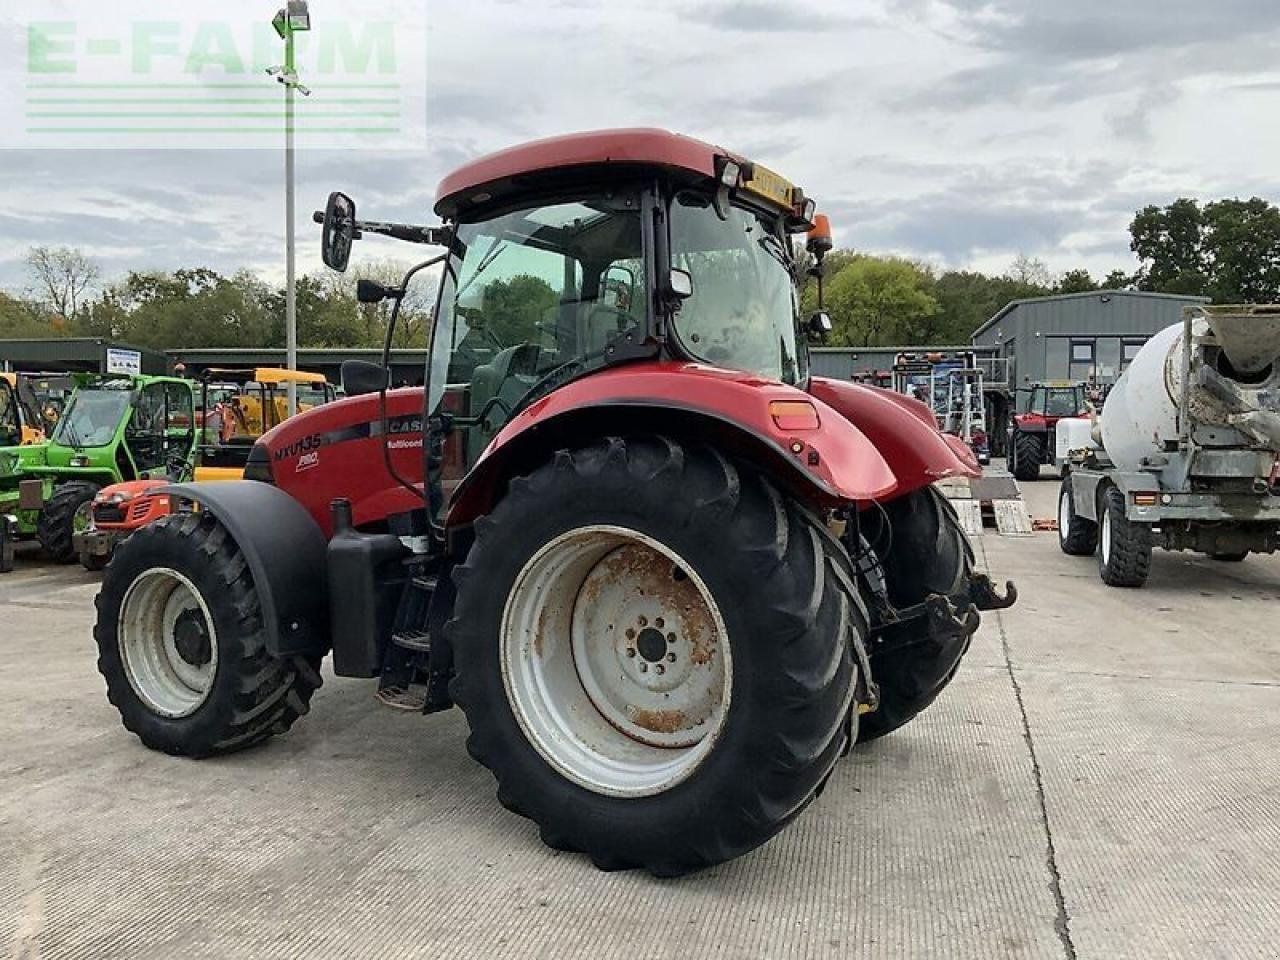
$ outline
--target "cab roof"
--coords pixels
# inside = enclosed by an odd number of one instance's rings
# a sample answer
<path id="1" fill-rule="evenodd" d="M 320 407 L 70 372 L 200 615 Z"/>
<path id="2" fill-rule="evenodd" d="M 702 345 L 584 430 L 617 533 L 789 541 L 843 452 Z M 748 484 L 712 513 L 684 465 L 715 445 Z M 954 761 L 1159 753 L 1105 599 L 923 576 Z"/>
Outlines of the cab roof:
<path id="1" fill-rule="evenodd" d="M 301 384 L 323 384 L 327 382 L 324 374 L 276 368 L 207 368 L 202 375 L 207 381 L 219 376 L 234 382 L 255 382 L 268 385 L 285 384 L 291 382 Z"/>
<path id="2" fill-rule="evenodd" d="M 654 128 L 630 128 L 579 133 L 530 142 L 482 157 L 449 174 L 439 185 L 435 210 L 442 218 L 454 217 L 469 205 L 485 203 L 495 195 L 512 187 L 514 179 L 578 167 L 606 165 L 663 167 L 707 178 L 715 178 L 718 158 L 729 157 L 744 165 L 747 161 L 724 149 L 689 137 Z"/>

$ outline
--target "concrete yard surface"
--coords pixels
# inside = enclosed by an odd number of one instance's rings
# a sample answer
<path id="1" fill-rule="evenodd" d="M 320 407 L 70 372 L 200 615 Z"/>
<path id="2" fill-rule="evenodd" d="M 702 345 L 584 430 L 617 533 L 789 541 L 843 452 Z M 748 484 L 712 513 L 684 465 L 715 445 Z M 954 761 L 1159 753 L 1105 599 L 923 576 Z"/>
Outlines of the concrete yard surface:
<path id="1" fill-rule="evenodd" d="M 917 722 L 843 760 L 822 796 L 777 839 L 738 861 L 677 881 L 597 872 L 586 859 L 545 849 L 532 824 L 502 810 L 489 774 L 465 753 L 465 722 L 458 712 L 426 718 L 389 711 L 374 703 L 372 682 L 327 678 L 308 715 L 291 732 L 247 753 L 200 763 L 151 753 L 122 728 L 97 673 L 91 631 L 97 575 L 21 558 L 17 571 L 0 577 L 0 958 L 388 957 L 672 957 L 1273 958 L 1280 940 L 1280 671 L 1280 559 L 1252 557 L 1240 565 L 1157 551 L 1148 587 L 1127 592 L 1104 587 L 1092 559 L 1062 556 L 1052 533 L 1009 539 L 989 531 L 975 542 L 993 576 L 1017 580 L 1022 599 L 1012 610 L 988 615 L 956 682 Z M 1058 484 L 1023 484 L 1033 517 L 1054 517 Z"/>

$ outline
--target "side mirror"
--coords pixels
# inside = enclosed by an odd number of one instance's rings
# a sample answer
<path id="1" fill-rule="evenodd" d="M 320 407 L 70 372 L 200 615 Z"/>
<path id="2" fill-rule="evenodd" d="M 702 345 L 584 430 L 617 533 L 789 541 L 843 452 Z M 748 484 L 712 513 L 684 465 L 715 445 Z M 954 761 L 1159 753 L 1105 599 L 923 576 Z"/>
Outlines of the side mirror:
<path id="1" fill-rule="evenodd" d="M 345 271 L 349 262 L 351 247 L 356 235 L 355 223 L 356 209 L 354 200 L 339 191 L 330 194 L 322 220 L 323 225 L 322 242 L 322 258 L 324 263 L 333 270 L 340 272 Z"/>
<path id="2" fill-rule="evenodd" d="M 825 312 L 817 312 L 810 317 L 807 326 L 807 332 L 812 339 L 818 342 L 825 342 L 833 329 L 833 323 L 829 314 Z"/>
<path id="3" fill-rule="evenodd" d="M 379 364 L 363 360 L 349 360 L 342 363 L 340 376 L 343 390 L 347 396 L 367 395 L 388 389 L 390 382 L 390 374 L 387 368 Z"/>
<path id="4" fill-rule="evenodd" d="M 670 298 L 685 300 L 693 294 L 693 281 L 691 275 L 686 271 L 678 269 L 672 269 L 668 277 L 665 291 Z"/>
<path id="5" fill-rule="evenodd" d="M 385 286 L 375 281 L 367 279 L 360 279 L 357 284 L 357 300 L 362 304 L 376 304 L 390 298 L 396 298 L 400 291 Z"/>

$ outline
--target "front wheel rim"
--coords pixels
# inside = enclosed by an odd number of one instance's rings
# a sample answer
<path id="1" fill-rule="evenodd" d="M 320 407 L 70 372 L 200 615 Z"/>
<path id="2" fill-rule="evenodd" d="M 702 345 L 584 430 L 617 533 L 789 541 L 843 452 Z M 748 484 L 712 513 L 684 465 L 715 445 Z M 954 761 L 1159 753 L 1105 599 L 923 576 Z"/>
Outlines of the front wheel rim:
<path id="1" fill-rule="evenodd" d="M 502 618 L 500 645 L 503 680 L 507 697 L 524 735 L 546 762 L 568 779 L 593 792 L 611 796 L 635 797 L 659 794 L 686 779 L 709 757 L 724 729 L 732 690 L 732 655 L 723 617 L 705 582 L 675 551 L 646 535 L 627 528 L 597 525 L 570 530 L 545 545 L 520 571 L 509 594 Z"/>
<path id="2" fill-rule="evenodd" d="M 125 674 L 136 695 L 156 714 L 175 719 L 191 715 L 205 702 L 213 685 L 218 663 L 218 645 L 212 617 L 202 596 L 190 579 L 172 568 L 152 568 L 136 577 L 126 592 L 118 619 L 118 643 Z"/>
<path id="3" fill-rule="evenodd" d="M 1065 489 L 1060 493 L 1059 524 L 1060 539 L 1065 541 L 1068 537 L 1072 519 L 1071 491 Z"/>

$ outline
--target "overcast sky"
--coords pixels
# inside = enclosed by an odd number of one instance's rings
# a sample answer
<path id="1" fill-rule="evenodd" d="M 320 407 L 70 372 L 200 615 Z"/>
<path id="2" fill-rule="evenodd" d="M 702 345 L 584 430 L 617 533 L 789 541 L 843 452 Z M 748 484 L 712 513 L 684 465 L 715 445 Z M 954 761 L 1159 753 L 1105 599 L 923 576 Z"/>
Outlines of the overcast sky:
<path id="1" fill-rule="evenodd" d="M 920 258 L 942 266 L 1002 272 L 1018 252 L 1043 258 L 1055 272 L 1083 265 L 1098 275 L 1133 267 L 1125 230 L 1135 208 L 1184 196 L 1280 196 L 1280 0 L 757 0 L 624 3 L 610 0 L 433 0 L 429 5 L 427 149 L 401 152 L 303 152 L 298 164 L 301 270 L 318 270 L 317 233 L 308 216 L 332 188 L 352 192 L 367 217 L 425 220 L 441 175 L 469 157 L 527 139 L 602 126 L 658 125 L 720 143 L 772 167 L 805 187 L 834 218 L 838 245 Z M 274 281 L 283 275 L 282 161 L 277 151 L 0 151 L 0 287 L 22 288 L 24 251 L 33 244 L 75 244 L 90 253 L 112 279 L 129 270 L 206 266 L 229 272 L 245 266 Z M 357 248 L 360 257 L 404 254 L 393 242 L 376 240 Z M 320 19 L 338 0 L 311 0 L 313 15 Z"/>

